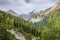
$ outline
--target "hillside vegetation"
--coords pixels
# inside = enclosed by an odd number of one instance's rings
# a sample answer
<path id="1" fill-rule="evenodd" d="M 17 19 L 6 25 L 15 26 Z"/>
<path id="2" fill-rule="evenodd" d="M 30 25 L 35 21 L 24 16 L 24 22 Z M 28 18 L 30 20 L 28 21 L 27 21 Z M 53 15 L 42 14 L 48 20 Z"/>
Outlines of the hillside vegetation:
<path id="1" fill-rule="evenodd" d="M 14 35 L 13 35 L 9 32 L 6 30 L 10 30 L 14 29 L 16 31 L 21 33 L 25 36 L 26 40 L 60 40 L 60 12 L 55 12 L 53 16 L 54 17 L 49 18 L 51 17 L 47 17 L 46 22 L 45 20 L 46 25 L 42 24 L 44 25 L 43 28 L 37 27 L 31 24 L 24 20 L 17 17 L 13 16 L 8 13 L 8 15 L 6 12 L 2 11 L 0 11 L 0 32 L 1 30 L 0 34 L 0 38 L 1 40 L 5 40 L 6 39 L 7 40 L 19 40 L 17 39 L 16 39 Z M 4 39 L 2 38 L 6 38 Z"/>

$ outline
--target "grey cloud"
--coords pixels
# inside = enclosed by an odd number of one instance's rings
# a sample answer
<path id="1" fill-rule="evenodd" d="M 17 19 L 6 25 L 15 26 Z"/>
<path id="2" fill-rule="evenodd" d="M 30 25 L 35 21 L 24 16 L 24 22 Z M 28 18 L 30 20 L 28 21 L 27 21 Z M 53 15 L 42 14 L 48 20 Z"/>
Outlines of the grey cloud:
<path id="1" fill-rule="evenodd" d="M 12 3 L 8 0 L 0 0 L 0 5 L 7 5 Z"/>

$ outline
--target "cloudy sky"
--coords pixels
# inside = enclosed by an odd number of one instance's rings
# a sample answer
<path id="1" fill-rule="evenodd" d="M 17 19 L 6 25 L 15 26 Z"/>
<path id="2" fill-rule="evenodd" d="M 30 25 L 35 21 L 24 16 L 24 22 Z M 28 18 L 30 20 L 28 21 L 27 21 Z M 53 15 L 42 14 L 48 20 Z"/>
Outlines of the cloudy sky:
<path id="1" fill-rule="evenodd" d="M 10 9 L 11 9 L 17 12 L 19 14 L 23 14 L 21 13 L 28 14 L 30 12 L 34 10 L 38 10 L 38 11 L 40 10 L 44 10 L 54 5 L 57 1 L 58 0 L 0 0 L 0 10 L 2 10 L 6 11 Z"/>

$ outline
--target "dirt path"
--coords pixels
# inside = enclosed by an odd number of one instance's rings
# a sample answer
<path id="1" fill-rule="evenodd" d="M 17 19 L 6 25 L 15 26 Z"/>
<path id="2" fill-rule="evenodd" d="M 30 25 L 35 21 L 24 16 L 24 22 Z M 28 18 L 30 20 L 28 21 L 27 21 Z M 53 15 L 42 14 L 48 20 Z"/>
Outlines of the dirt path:
<path id="1" fill-rule="evenodd" d="M 8 31 L 14 35 L 16 39 L 21 40 L 26 40 L 24 36 L 20 33 L 17 32 L 13 30 L 6 30 Z"/>

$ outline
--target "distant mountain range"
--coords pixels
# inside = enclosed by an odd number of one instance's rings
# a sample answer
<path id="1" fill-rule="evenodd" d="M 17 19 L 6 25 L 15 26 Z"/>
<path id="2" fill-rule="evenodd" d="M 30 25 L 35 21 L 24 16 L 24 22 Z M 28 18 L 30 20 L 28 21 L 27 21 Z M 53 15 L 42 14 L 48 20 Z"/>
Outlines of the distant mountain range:
<path id="1" fill-rule="evenodd" d="M 56 4 L 49 8 L 43 11 L 35 11 L 35 10 L 31 12 L 28 14 L 29 16 L 26 17 L 29 17 L 29 20 L 27 21 L 34 23 L 36 23 L 43 20 L 46 16 L 48 17 L 52 17 L 52 15 L 56 12 L 60 11 L 60 2 L 57 2 Z M 22 17 L 24 17 L 27 15 L 24 16 Z M 25 19 L 26 19 L 27 18 L 25 18 Z"/>
<path id="2" fill-rule="evenodd" d="M 49 17 L 50 17 L 56 12 L 60 11 L 60 2 L 57 2 L 56 4 L 49 8 L 43 11 L 42 10 L 40 11 L 35 11 L 35 10 L 31 12 L 28 14 L 22 14 L 18 15 L 15 11 L 11 10 L 8 10 L 7 12 L 15 16 L 18 16 L 23 19 L 30 22 L 31 23 L 36 23 L 42 21 L 43 21 L 46 16 Z"/>

